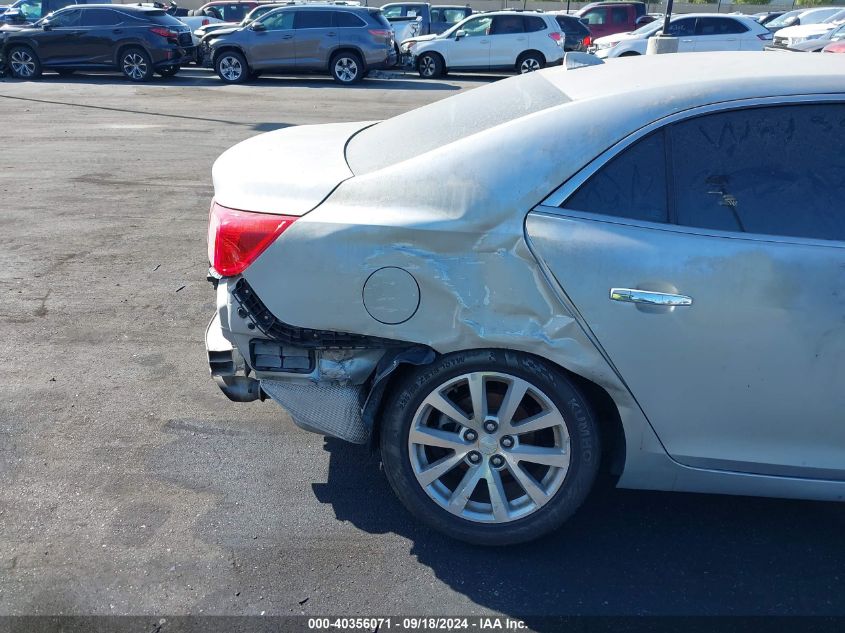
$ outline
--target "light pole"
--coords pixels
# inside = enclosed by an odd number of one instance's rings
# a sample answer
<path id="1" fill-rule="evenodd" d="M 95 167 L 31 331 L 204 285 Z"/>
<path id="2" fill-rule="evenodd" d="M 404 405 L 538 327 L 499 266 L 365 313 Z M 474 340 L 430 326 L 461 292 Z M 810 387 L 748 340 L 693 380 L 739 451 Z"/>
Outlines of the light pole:
<path id="1" fill-rule="evenodd" d="M 664 36 L 668 34 L 669 25 L 673 6 L 673 0 L 667 0 L 666 13 L 664 18 L 664 22 L 662 32 Z"/>

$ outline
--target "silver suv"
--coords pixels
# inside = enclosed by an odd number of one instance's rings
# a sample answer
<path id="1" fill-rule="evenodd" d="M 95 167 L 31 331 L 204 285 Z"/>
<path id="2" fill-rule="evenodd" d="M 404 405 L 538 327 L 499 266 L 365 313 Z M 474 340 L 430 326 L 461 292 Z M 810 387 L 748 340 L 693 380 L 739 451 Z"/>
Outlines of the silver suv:
<path id="1" fill-rule="evenodd" d="M 225 83 L 241 83 L 266 71 L 295 72 L 328 71 L 338 83 L 351 84 L 360 81 L 369 70 L 395 66 L 397 59 L 391 26 L 377 8 L 326 5 L 322 6 L 295 6 L 279 8 L 268 13 L 246 26 L 222 33 L 211 33 L 202 39 L 204 64 L 213 67 Z"/>

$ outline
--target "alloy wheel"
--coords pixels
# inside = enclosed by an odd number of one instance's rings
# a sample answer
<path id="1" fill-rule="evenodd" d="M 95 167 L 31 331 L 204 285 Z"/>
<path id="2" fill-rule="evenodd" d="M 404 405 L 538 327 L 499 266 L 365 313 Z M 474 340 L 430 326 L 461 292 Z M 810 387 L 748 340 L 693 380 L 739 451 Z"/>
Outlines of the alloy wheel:
<path id="1" fill-rule="evenodd" d="M 236 57 L 226 56 L 221 59 L 219 67 L 220 73 L 227 81 L 237 81 L 243 75 L 243 67 L 241 63 Z"/>
<path id="2" fill-rule="evenodd" d="M 358 65 L 356 61 L 349 57 L 339 57 L 335 63 L 335 74 L 341 81 L 346 83 L 354 81 L 358 75 Z"/>
<path id="3" fill-rule="evenodd" d="M 540 63 L 537 59 L 532 57 L 527 57 L 520 65 L 520 73 L 524 74 L 529 72 L 533 72 L 541 69 Z"/>
<path id="4" fill-rule="evenodd" d="M 124 56 L 123 61 L 123 70 L 124 74 L 134 80 L 141 80 L 147 75 L 148 69 L 146 61 L 142 55 L 136 52 L 132 52 Z"/>
<path id="5" fill-rule="evenodd" d="M 426 77 L 431 77 L 435 75 L 436 67 L 435 60 L 429 56 L 424 56 L 420 62 L 420 70 L 422 75 Z"/>
<path id="6" fill-rule="evenodd" d="M 425 398 L 414 415 L 408 437 L 408 454 L 416 480 L 430 498 L 450 513 L 468 521 L 502 524 L 520 519 L 537 511 L 551 499 L 563 484 L 570 465 L 570 437 L 564 418 L 549 396 L 527 381 L 511 375 L 495 372 L 472 372 L 448 380 Z"/>
<path id="7" fill-rule="evenodd" d="M 10 63 L 13 73 L 17 76 L 23 78 L 32 77 L 35 73 L 35 61 L 30 53 L 24 50 L 15 50 L 10 57 Z"/>

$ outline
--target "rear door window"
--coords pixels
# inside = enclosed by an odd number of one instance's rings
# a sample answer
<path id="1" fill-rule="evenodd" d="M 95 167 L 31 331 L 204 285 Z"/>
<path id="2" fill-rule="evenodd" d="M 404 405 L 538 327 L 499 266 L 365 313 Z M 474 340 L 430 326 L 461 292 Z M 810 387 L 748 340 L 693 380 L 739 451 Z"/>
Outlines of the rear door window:
<path id="1" fill-rule="evenodd" d="M 354 14 L 346 11 L 334 13 L 334 26 L 342 28 L 352 28 L 365 26 L 365 22 L 361 18 Z"/>
<path id="2" fill-rule="evenodd" d="M 504 15 L 502 16 L 494 16 L 492 24 L 491 35 L 501 35 L 518 34 L 524 32 L 523 16 L 517 15 Z"/>
<path id="3" fill-rule="evenodd" d="M 562 206 L 569 209 L 643 221 L 668 222 L 667 179 L 664 133 L 659 131 L 636 142 L 602 167 L 581 186 Z"/>
<path id="4" fill-rule="evenodd" d="M 525 32 L 537 32 L 545 30 L 547 27 L 545 22 L 542 18 L 534 16 L 523 16 L 524 28 Z"/>
<path id="5" fill-rule="evenodd" d="M 311 10 L 301 10 L 296 12 L 296 16 L 294 20 L 294 29 L 301 29 L 324 28 L 331 28 L 333 20 L 332 16 L 333 12 L 329 11 Z"/>
<path id="6" fill-rule="evenodd" d="M 697 20 L 695 35 L 717 35 L 736 34 L 746 32 L 748 29 L 738 21 L 729 18 L 707 17 L 702 17 Z"/>
<path id="7" fill-rule="evenodd" d="M 696 148 L 693 152 L 684 153 L 683 160 L 674 161 L 675 184 L 674 188 L 678 223 L 698 228 L 832 240 L 845 240 L 845 154 L 837 149 L 845 143 L 845 104 L 813 104 L 744 109 L 701 116 L 671 126 L 672 148 Z"/>
<path id="8" fill-rule="evenodd" d="M 82 26 L 109 26 L 118 24 L 123 21 L 119 13 L 109 9 L 91 8 L 82 11 L 82 17 L 81 22 Z"/>

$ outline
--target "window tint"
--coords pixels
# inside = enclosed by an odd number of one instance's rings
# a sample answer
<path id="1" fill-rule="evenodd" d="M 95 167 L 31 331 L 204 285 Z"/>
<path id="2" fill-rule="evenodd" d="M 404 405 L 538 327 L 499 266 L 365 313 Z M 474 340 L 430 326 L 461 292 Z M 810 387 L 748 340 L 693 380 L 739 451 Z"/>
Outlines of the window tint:
<path id="1" fill-rule="evenodd" d="M 117 12 L 107 9 L 100 9 L 87 9 L 82 12 L 82 26 L 106 26 L 119 24 L 122 20 L 121 16 Z"/>
<path id="2" fill-rule="evenodd" d="M 490 32 L 492 17 L 480 17 L 478 18 L 470 19 L 459 28 L 465 31 L 468 36 L 481 36 L 488 35 Z"/>
<path id="3" fill-rule="evenodd" d="M 218 5 L 216 8 L 220 9 L 222 13 L 224 21 L 231 22 L 239 22 L 243 19 L 250 7 L 242 4 L 228 4 L 226 5 Z"/>
<path id="4" fill-rule="evenodd" d="M 585 13 L 581 18 L 584 21 L 589 25 L 601 25 L 606 23 L 606 9 L 594 9 Z"/>
<path id="5" fill-rule="evenodd" d="M 334 25 L 338 27 L 361 27 L 365 25 L 364 21 L 356 15 L 352 13 L 343 11 L 345 12 L 336 12 L 334 15 Z"/>
<path id="6" fill-rule="evenodd" d="M 626 7 L 615 7 L 611 9 L 611 24 L 626 24 L 628 21 L 628 11 Z"/>
<path id="7" fill-rule="evenodd" d="M 293 28 L 294 15 L 294 11 L 280 11 L 269 15 L 258 21 L 265 26 L 268 31 L 289 30 Z"/>
<path id="8" fill-rule="evenodd" d="M 633 219 L 656 222 L 668 222 L 666 164 L 663 132 L 657 132 L 646 137 L 625 150 L 603 167 L 580 187 L 562 206 L 569 209 Z"/>
<path id="9" fill-rule="evenodd" d="M 439 23 L 454 24 L 465 18 L 469 14 L 468 9 L 438 8 L 432 6 L 431 13 L 431 21 L 434 23 Z"/>
<path id="10" fill-rule="evenodd" d="M 54 28 L 66 28 L 75 27 L 80 25 L 82 11 L 78 9 L 66 9 L 58 12 L 49 19 Z"/>
<path id="11" fill-rule="evenodd" d="M 738 21 L 730 18 L 706 17 L 697 19 L 696 30 L 696 35 L 715 35 L 734 34 L 746 32 L 748 29 Z"/>
<path id="12" fill-rule="evenodd" d="M 823 104 L 752 108 L 703 116 L 673 125 L 671 129 L 673 148 L 695 148 L 694 152 L 684 153 L 683 160 L 674 160 L 676 209 L 679 224 L 703 228 L 824 239 L 845 240 L 845 154 L 837 150 L 845 140 L 845 104 Z"/>
<path id="13" fill-rule="evenodd" d="M 547 28 L 545 22 L 542 18 L 534 16 L 526 16 L 523 18 L 524 22 L 524 28 L 525 32 L 536 32 L 544 30 Z"/>
<path id="14" fill-rule="evenodd" d="M 20 11 L 22 16 L 28 21 L 35 20 L 42 16 L 42 6 L 41 2 L 27 1 L 19 4 L 15 7 Z"/>
<path id="15" fill-rule="evenodd" d="M 687 18 L 674 21 L 671 22 L 667 31 L 667 35 L 678 36 L 689 36 L 694 34 L 695 30 L 695 18 Z"/>
<path id="16" fill-rule="evenodd" d="M 503 35 L 524 33 L 523 16 L 517 15 L 505 15 L 503 16 L 495 16 L 493 19 L 491 35 Z"/>
<path id="17" fill-rule="evenodd" d="M 296 12 L 296 16 L 294 20 L 294 28 L 298 29 L 321 28 L 330 28 L 332 25 L 332 11 L 310 10 L 301 10 Z"/>

